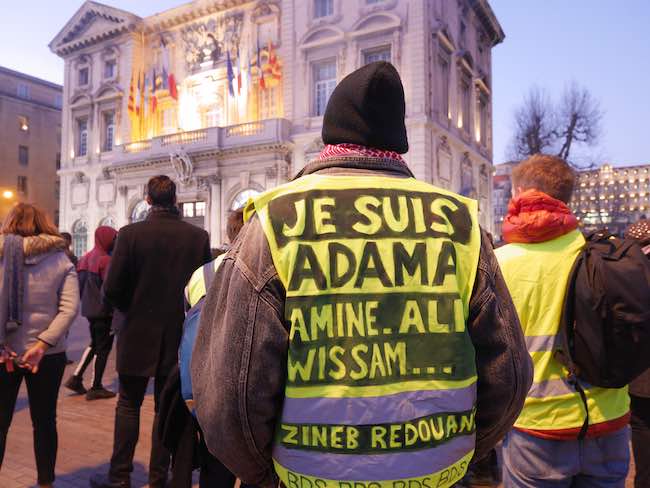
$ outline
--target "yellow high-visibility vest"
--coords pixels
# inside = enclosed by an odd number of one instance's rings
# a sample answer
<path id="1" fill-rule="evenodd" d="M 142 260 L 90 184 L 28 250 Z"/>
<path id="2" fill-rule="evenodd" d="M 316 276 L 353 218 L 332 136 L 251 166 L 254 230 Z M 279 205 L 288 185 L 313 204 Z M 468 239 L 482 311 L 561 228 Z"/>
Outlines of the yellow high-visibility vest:
<path id="1" fill-rule="evenodd" d="M 280 421 L 276 428 L 273 456 L 277 473 L 286 486 L 338 487 L 450 487 L 464 476 L 475 447 L 476 377 L 475 354 L 466 325 L 480 251 L 480 237 L 476 202 L 411 178 L 360 176 L 331 176 L 312 174 L 265 193 L 248 203 L 245 218 L 256 212 L 263 228 L 278 275 L 286 290 L 285 319 L 290 328 L 285 397 Z"/>
<path id="2" fill-rule="evenodd" d="M 554 354 L 560 344 L 560 323 L 564 298 L 571 269 L 575 260 L 585 244 L 582 234 L 576 230 L 555 239 L 541 243 L 520 243 L 506 245 L 496 250 L 497 259 L 517 310 L 523 329 L 528 349 L 534 364 L 534 380 L 515 427 L 536 430 L 556 430 L 582 427 L 585 419 L 584 405 L 578 393 L 568 381 L 569 371 L 555 359 Z M 619 389 L 607 389 L 594 387 L 581 383 L 586 393 L 590 425 L 620 418 L 629 411 L 629 401 L 627 387 Z"/>

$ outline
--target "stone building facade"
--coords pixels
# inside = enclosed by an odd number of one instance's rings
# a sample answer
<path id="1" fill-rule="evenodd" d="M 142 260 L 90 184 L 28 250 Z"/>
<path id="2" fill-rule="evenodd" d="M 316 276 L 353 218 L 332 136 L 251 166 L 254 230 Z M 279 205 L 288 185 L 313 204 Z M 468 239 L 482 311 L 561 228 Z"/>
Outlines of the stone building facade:
<path id="1" fill-rule="evenodd" d="M 38 205 L 56 222 L 58 218 L 59 202 L 57 172 L 60 162 L 62 86 L 2 67 L 0 67 L 0 223 L 15 202 L 29 202 Z"/>
<path id="2" fill-rule="evenodd" d="M 579 172 L 577 183 L 570 206 L 580 221 L 582 227 L 586 232 L 606 227 L 613 233 L 621 235 L 629 225 L 650 215 L 650 164 L 630 166 L 613 166 L 609 164 L 604 164 L 598 168 L 585 170 Z"/>
<path id="3" fill-rule="evenodd" d="M 486 0 L 198 0 L 147 18 L 87 0 L 50 44 L 50 49 L 65 60 L 61 185 L 62 226 L 74 232 L 77 252 L 81 251 L 95 227 L 103 222 L 119 227 L 145 215 L 144 186 L 150 176 L 163 173 L 173 176 L 179 185 L 179 199 L 184 217 L 210 231 L 213 247 L 225 241 L 225 221 L 228 210 L 244 203 L 250 195 L 284 182 L 320 152 L 322 117 L 329 95 L 339 80 L 363 64 L 377 60 L 390 60 L 402 74 L 407 100 L 407 126 L 411 151 L 404 157 L 418 177 L 480 200 L 482 225 L 492 227 L 491 202 L 492 146 L 491 50 L 505 36 Z"/>

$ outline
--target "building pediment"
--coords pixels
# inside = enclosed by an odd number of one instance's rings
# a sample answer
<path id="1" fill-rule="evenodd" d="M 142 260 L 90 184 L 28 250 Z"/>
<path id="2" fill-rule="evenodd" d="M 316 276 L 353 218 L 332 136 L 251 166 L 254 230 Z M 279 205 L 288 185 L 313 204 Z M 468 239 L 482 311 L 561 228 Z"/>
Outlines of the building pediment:
<path id="1" fill-rule="evenodd" d="M 51 42 L 49 46 L 52 52 L 64 56 L 76 50 L 105 40 L 135 29 L 143 19 L 129 12 L 92 1 L 86 1 Z"/>

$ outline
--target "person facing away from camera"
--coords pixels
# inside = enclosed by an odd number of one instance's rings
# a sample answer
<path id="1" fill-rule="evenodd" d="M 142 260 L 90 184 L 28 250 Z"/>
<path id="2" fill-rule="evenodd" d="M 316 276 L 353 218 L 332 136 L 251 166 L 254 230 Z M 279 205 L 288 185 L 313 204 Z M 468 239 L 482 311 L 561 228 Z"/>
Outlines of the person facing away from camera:
<path id="1" fill-rule="evenodd" d="M 66 336 L 79 308 L 79 290 L 75 267 L 65 254 L 66 244 L 56 228 L 43 211 L 29 203 L 20 203 L 13 207 L 3 223 L 0 238 L 0 470 L 5 452 L 7 435 L 12 419 L 17 398 L 22 381 L 26 383 L 33 433 L 34 450 L 39 487 L 51 487 L 54 481 L 58 438 L 56 420 L 58 394 L 66 363 Z"/>
<path id="2" fill-rule="evenodd" d="M 184 317 L 182 292 L 194 269 L 211 260 L 208 232 L 181 220 L 176 203 L 176 185 L 168 176 L 160 175 L 150 179 L 147 185 L 147 201 L 152 207 L 145 220 L 122 227 L 119 231 L 103 288 L 106 301 L 125 316 L 117 334 L 116 349 L 116 363 L 119 380 L 119 389 L 115 420 L 114 443 L 109 472 L 95 474 L 91 479 L 91 487 L 129 487 L 135 449 L 138 439 L 140 410 L 150 378 L 154 378 L 154 433 L 157 425 L 160 395 L 171 368 L 176 364 Z M 166 485 L 170 457 L 157 435 L 153 436 L 149 469 L 149 487 L 161 488 Z"/>
<path id="3" fill-rule="evenodd" d="M 374 486 L 389 480 L 396 486 L 411 485 L 449 487 L 462 478 L 472 457 L 483 457 L 503 437 L 517 417 L 530 384 L 532 372 L 518 318 L 486 235 L 479 228 L 477 202 L 415 179 L 401 155 L 408 151 L 404 93 L 399 74 L 391 64 L 377 61 L 344 78 L 331 95 L 323 122 L 324 150 L 290 182 L 256 197 L 245 211 L 246 225 L 225 257 L 207 295 L 191 363 L 195 409 L 208 449 L 243 481 L 263 487 L 285 486 Z"/>
<path id="4" fill-rule="evenodd" d="M 503 227 L 504 239 L 508 244 L 496 250 L 497 258 L 518 312 L 534 367 L 534 381 L 520 415 L 504 443 L 504 486 L 508 488 L 557 487 L 623 487 L 629 465 L 629 400 L 626 388 L 614 389 L 592 387 L 577 380 L 587 398 L 588 418 L 580 393 L 572 383 L 569 372 L 558 360 L 555 351 L 560 341 L 560 328 L 563 305 L 571 270 L 586 241 L 578 228 L 578 222 L 568 206 L 575 183 L 575 173 L 567 163 L 558 157 L 540 154 L 529 157 L 514 168 L 512 176 L 514 196 L 510 203 Z"/>

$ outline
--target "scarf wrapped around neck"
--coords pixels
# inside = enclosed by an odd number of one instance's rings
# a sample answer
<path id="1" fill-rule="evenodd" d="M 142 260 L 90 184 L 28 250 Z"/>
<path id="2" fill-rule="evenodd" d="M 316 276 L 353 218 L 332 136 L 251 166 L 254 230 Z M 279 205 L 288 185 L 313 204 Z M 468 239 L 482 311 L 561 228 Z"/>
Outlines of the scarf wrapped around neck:
<path id="1" fill-rule="evenodd" d="M 0 300 L 0 304 L 4 309 L 0 316 L 6 320 L 4 324 L 0 323 L 0 327 L 5 328 L 4 332 L 10 332 L 16 329 L 22 322 L 22 314 L 24 290 L 24 264 L 23 237 L 12 234 L 6 234 L 4 238 L 3 253 L 2 257 L 4 273 Z"/>
<path id="2" fill-rule="evenodd" d="M 569 208 L 564 202 L 553 198 L 547 194 L 537 190 L 527 190 L 510 201 L 508 208 L 508 213 L 504 220 L 502 229 L 504 240 L 508 243 L 539 243 L 554 239 L 578 228 L 578 221 Z"/>

